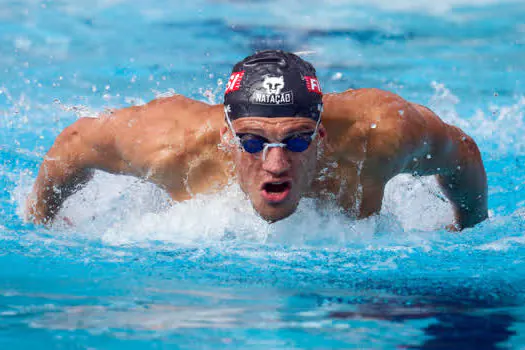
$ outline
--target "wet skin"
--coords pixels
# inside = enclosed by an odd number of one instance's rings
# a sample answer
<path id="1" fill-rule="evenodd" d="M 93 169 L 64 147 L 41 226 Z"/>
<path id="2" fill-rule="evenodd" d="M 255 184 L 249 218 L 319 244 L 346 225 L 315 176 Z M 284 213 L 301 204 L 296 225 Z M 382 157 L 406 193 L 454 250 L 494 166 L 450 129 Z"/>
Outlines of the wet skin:
<path id="1" fill-rule="evenodd" d="M 238 182 L 259 214 L 269 221 L 280 220 L 292 214 L 303 196 L 335 202 L 353 217 L 363 218 L 380 212 L 386 182 L 398 174 L 435 175 L 444 193 L 450 201 L 455 213 L 455 230 L 473 226 L 487 217 L 487 185 L 485 172 L 479 151 L 474 141 L 458 128 L 445 123 L 429 109 L 409 102 L 392 93 L 376 89 L 359 89 L 336 94 L 328 94 L 323 97 L 324 109 L 319 134 L 306 151 L 295 153 L 279 148 L 270 148 L 265 161 L 260 155 L 243 152 L 229 142 L 232 136 L 225 123 L 222 105 L 210 105 L 180 96 L 157 99 L 143 106 L 126 108 L 94 118 L 81 118 L 61 133 L 45 157 L 27 204 L 27 217 L 37 223 L 50 223 L 58 212 L 64 200 L 89 180 L 94 169 L 140 177 L 163 188 L 177 201 L 189 199 L 196 193 L 219 191 L 232 179 Z M 276 143 L 298 131 L 312 131 L 316 123 L 306 118 L 251 118 L 236 119 L 233 126 L 237 133 L 251 132 Z"/>

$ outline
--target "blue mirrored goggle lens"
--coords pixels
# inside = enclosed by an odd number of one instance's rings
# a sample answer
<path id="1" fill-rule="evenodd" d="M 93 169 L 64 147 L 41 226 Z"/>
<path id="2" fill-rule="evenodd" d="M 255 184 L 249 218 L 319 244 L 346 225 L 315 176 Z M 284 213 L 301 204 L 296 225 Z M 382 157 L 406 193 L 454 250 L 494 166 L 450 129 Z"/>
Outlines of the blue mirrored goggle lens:
<path id="1" fill-rule="evenodd" d="M 241 143 L 244 150 L 249 153 L 256 153 L 260 152 L 264 149 L 264 145 L 268 141 L 263 138 L 256 137 L 253 137 L 249 138 L 241 138 Z"/>
<path id="2" fill-rule="evenodd" d="M 286 145 L 287 149 L 293 152 L 302 152 L 306 150 L 309 146 L 312 140 L 312 134 L 303 134 L 301 135 L 296 135 L 291 137 L 284 140 L 283 141 Z"/>
<path id="3" fill-rule="evenodd" d="M 257 153 L 263 151 L 265 144 L 269 143 L 269 141 L 261 136 L 250 134 L 243 134 L 239 136 L 241 144 L 244 150 L 249 153 Z M 305 133 L 307 134 L 296 135 L 289 137 L 282 141 L 286 146 L 287 149 L 293 152 L 302 152 L 306 150 L 309 146 L 312 140 L 313 133 Z"/>

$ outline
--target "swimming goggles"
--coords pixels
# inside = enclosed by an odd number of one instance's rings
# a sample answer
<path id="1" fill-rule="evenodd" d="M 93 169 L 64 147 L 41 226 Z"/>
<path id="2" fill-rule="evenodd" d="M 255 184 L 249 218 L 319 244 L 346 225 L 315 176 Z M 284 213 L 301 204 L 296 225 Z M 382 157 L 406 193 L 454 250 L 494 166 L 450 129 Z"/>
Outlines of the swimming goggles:
<path id="1" fill-rule="evenodd" d="M 269 148 L 277 148 L 277 147 L 286 149 L 296 153 L 303 152 L 308 148 L 317 134 L 318 128 L 321 118 L 318 119 L 316 126 L 313 132 L 309 132 L 296 134 L 287 137 L 278 143 L 272 143 L 267 139 L 259 135 L 247 133 L 237 134 L 234 130 L 228 114 L 228 111 L 225 107 L 225 113 L 227 122 L 235 138 L 243 150 L 251 154 L 254 154 L 263 151 L 263 160 L 265 160 Z"/>

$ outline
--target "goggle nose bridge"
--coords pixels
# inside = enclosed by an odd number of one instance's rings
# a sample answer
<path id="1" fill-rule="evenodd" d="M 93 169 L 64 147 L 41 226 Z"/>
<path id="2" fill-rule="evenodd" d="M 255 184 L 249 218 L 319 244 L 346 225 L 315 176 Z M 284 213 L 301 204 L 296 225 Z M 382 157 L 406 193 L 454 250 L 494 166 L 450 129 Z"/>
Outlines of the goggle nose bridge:
<path id="1" fill-rule="evenodd" d="M 277 147 L 282 148 L 286 148 L 287 146 L 286 144 L 282 143 L 265 143 L 264 145 L 263 152 L 263 156 L 262 158 L 264 162 L 266 160 L 266 156 L 269 148 L 275 148 Z"/>

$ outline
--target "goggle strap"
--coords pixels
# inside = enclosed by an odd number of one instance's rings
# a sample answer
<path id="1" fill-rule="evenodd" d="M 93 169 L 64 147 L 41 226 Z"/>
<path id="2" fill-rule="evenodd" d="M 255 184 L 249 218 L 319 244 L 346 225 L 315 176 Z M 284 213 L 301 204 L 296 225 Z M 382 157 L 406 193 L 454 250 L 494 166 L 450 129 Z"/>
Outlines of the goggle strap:
<path id="1" fill-rule="evenodd" d="M 231 132 L 233 136 L 234 141 L 240 146 L 240 140 L 235 131 L 232 124 L 230 117 L 229 118 L 228 107 L 226 106 L 224 106 L 224 111 L 226 119 L 226 121 Z M 242 150 L 242 147 L 241 148 Z"/>
<path id="2" fill-rule="evenodd" d="M 312 140 L 316 137 L 321 120 L 321 113 L 323 110 L 323 105 L 321 104 L 319 104 L 318 107 L 320 114 L 318 119 L 316 123 L 316 126 L 314 132 L 311 137 Z"/>

